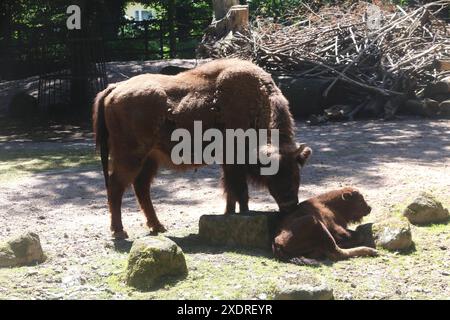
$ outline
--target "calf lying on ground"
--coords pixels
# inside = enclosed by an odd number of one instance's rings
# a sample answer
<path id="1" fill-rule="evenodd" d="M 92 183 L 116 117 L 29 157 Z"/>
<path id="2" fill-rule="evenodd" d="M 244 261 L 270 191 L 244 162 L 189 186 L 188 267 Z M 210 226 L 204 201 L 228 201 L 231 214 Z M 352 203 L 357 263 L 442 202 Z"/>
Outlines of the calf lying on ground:
<path id="1" fill-rule="evenodd" d="M 307 200 L 299 204 L 296 211 L 281 218 L 272 246 L 274 256 L 281 260 L 299 263 L 304 258 L 317 259 L 328 258 L 332 260 L 338 260 L 360 256 L 377 256 L 377 251 L 372 248 L 358 246 L 358 238 L 354 232 L 347 229 L 348 223 L 358 222 L 372 211 L 359 191 L 353 188 L 344 188 L 329 192 Z"/>

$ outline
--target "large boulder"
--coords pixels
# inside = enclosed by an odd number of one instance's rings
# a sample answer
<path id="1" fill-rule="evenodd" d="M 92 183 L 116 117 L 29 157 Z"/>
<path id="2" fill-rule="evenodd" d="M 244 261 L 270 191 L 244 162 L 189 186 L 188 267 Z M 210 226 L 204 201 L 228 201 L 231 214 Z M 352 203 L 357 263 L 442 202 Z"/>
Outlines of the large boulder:
<path id="1" fill-rule="evenodd" d="M 393 251 L 400 251 L 409 249 L 413 244 L 411 231 L 409 223 L 404 219 L 393 218 L 376 223 L 369 223 L 358 226 L 356 230 L 361 239 L 362 244 L 372 247 L 379 247 Z"/>
<path id="2" fill-rule="evenodd" d="M 19 266 L 32 265 L 44 262 L 46 258 L 41 246 L 39 236 L 34 233 L 30 232 L 14 238 L 1 245 L 0 246 L 0 267 L 14 267 Z"/>
<path id="3" fill-rule="evenodd" d="M 162 236 L 150 236 L 136 240 L 133 244 L 129 256 L 126 277 L 127 284 L 141 290 L 149 290 L 162 283 L 168 277 L 177 277 L 186 276 L 188 271 L 184 255 L 180 247 L 174 241 Z"/>
<path id="4" fill-rule="evenodd" d="M 245 214 L 211 215 L 204 215 L 200 217 L 199 224 L 199 235 L 202 241 L 211 245 L 229 246 L 243 248 L 249 248 L 270 249 L 276 219 L 276 213 L 272 212 L 250 212 Z"/>
<path id="5" fill-rule="evenodd" d="M 430 194 L 426 193 L 422 193 L 410 204 L 406 208 L 402 214 L 413 224 L 417 224 L 419 225 L 424 224 L 444 222 L 449 219 L 449 211 L 443 207 L 442 203 L 437 200 Z"/>

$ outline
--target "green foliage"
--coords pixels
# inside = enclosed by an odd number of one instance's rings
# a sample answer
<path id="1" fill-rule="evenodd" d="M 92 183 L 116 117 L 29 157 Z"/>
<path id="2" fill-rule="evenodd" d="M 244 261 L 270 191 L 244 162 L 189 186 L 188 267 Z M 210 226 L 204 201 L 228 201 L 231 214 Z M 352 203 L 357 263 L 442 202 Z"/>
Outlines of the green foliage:
<path id="1" fill-rule="evenodd" d="M 275 17 L 279 17 L 285 14 L 286 11 L 294 7 L 300 6 L 303 0 L 248 0 L 243 2 L 245 2 L 249 5 L 250 11 L 259 15 Z"/>

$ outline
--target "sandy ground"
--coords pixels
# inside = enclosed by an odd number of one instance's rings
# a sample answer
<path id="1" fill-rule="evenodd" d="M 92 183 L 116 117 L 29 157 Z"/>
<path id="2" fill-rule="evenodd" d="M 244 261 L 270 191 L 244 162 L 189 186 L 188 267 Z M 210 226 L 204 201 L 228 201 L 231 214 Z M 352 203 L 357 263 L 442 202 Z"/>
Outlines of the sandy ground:
<path id="1" fill-rule="evenodd" d="M 298 142 L 305 142 L 313 148 L 314 154 L 302 173 L 302 180 L 299 196 L 303 199 L 331 189 L 349 185 L 358 187 L 374 209 L 367 220 L 376 221 L 393 215 L 394 208 L 424 190 L 430 190 L 448 206 L 450 201 L 450 121 L 410 120 L 393 122 L 373 121 L 351 122 L 312 127 L 298 121 L 296 133 Z M 91 262 L 101 254 L 106 260 L 111 246 L 103 180 L 98 167 L 83 167 L 73 169 L 52 171 L 1 182 L 0 205 L 0 240 L 26 230 L 31 230 L 40 234 L 43 246 L 50 258 L 44 265 L 50 270 L 48 277 L 42 270 L 37 274 L 31 267 L 22 272 L 20 277 L 11 276 L 0 269 L 0 297 L 43 298 L 81 298 L 69 290 L 72 285 L 86 286 L 92 273 L 101 276 L 101 262 L 94 267 Z M 365 265 L 349 261 L 338 263 L 322 272 L 334 287 L 336 298 L 450 298 L 450 229 L 446 226 L 436 232 L 429 232 L 413 226 L 413 234 L 417 234 L 415 258 L 401 255 L 401 260 L 387 261 L 385 257 L 364 261 Z M 161 171 L 152 188 L 152 197 L 160 220 L 170 230 L 169 235 L 184 235 L 197 230 L 199 216 L 206 214 L 222 214 L 225 204 L 219 182 L 220 173 L 217 167 L 213 166 L 183 173 Z M 124 224 L 132 239 L 145 234 L 144 217 L 138 210 L 133 194 L 130 190 L 124 198 L 123 215 Z M 71 147 L 72 142 L 23 142 L 7 141 L 0 144 L 0 151 L 15 148 L 53 148 Z M 250 210 L 271 210 L 276 208 L 273 200 L 265 190 L 251 190 Z M 101 283 L 84 289 L 82 297 L 99 297 L 98 290 L 109 292 L 110 297 L 125 298 Z M 214 261 L 227 264 L 220 254 L 209 257 Z M 53 281 L 66 290 L 54 292 Z M 93 143 L 88 139 L 77 143 L 89 147 Z M 378 286 L 385 281 L 389 282 L 384 289 Z M 89 271 L 80 271 L 84 266 L 91 266 Z M 421 260 L 428 256 L 434 260 Z M 388 258 L 396 259 L 394 254 Z"/>

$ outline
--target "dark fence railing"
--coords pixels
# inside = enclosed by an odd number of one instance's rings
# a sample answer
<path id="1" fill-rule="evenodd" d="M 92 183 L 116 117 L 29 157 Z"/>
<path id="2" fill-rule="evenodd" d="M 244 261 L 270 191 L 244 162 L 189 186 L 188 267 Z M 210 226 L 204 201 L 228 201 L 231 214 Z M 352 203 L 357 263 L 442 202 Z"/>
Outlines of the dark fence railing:
<path id="1" fill-rule="evenodd" d="M 103 39 L 105 50 L 105 61 L 153 60 L 158 59 L 167 59 L 172 57 L 185 58 L 195 58 L 195 50 L 204 30 L 208 25 L 211 19 L 198 19 L 189 21 L 186 23 L 176 22 L 171 30 L 167 21 L 154 19 L 140 22 L 132 21 L 122 21 L 118 23 L 103 23 L 95 33 Z M 0 80 L 6 80 L 17 79 L 63 69 L 67 65 L 68 31 L 65 27 L 57 26 L 29 27 L 21 25 L 13 25 L 11 30 L 9 39 L 0 38 Z"/>

